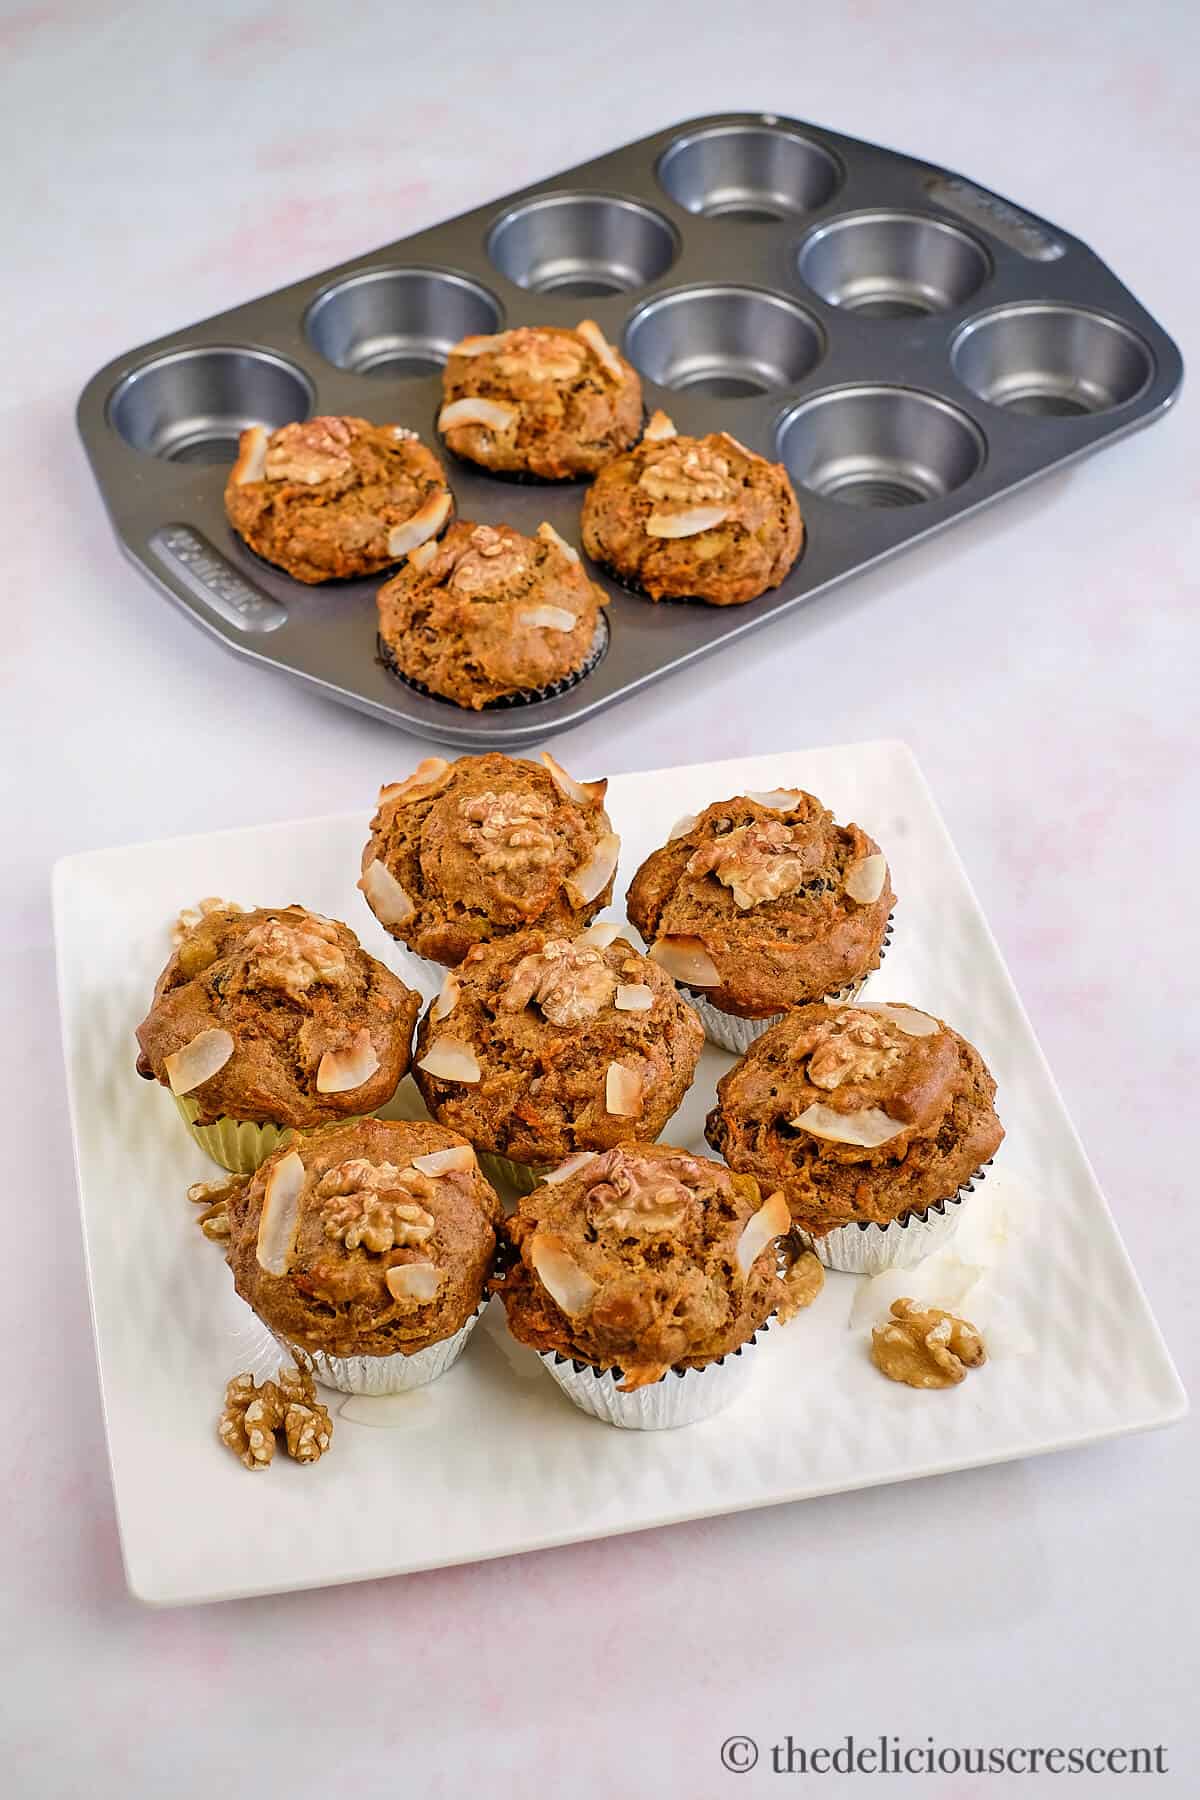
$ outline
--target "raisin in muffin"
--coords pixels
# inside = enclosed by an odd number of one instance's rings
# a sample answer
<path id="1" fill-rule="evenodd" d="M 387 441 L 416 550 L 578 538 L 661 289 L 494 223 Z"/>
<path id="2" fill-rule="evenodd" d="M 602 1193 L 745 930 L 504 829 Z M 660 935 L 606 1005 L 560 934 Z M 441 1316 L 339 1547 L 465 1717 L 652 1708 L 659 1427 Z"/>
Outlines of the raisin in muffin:
<path id="1" fill-rule="evenodd" d="M 454 506 L 440 460 L 408 428 L 389 424 L 376 425 L 357 417 L 324 416 L 285 425 L 272 433 L 258 425 L 241 433 L 238 456 L 225 489 L 225 509 L 231 526 L 257 554 L 303 583 L 369 575 L 386 568 L 446 526 Z"/>
<path id="2" fill-rule="evenodd" d="M 209 910 L 188 929 L 157 982 L 150 1011 L 138 1028 L 138 1073 L 169 1088 L 194 1136 L 214 1159 L 236 1172 L 254 1169 L 283 1133 L 370 1112 L 389 1101 L 406 1070 L 420 997 L 362 948 L 350 928 L 295 905 L 242 912 L 234 907 Z"/>
<path id="3" fill-rule="evenodd" d="M 612 456 L 637 441 L 644 409 L 638 372 L 605 340 L 596 323 L 585 319 L 577 329 L 523 326 L 494 335 L 466 337 L 451 349 L 443 374 L 444 400 L 437 424 L 451 452 L 492 472 L 555 481 L 590 477 Z"/>
<path id="4" fill-rule="evenodd" d="M 612 1423 L 646 1427 L 687 1423 L 733 1398 L 733 1383 L 702 1378 L 725 1358 L 748 1371 L 749 1359 L 736 1356 L 775 1311 L 782 1292 L 777 1253 L 779 1235 L 789 1227 L 788 1211 L 779 1194 L 763 1205 L 756 1181 L 668 1145 L 629 1142 L 599 1155 L 574 1157 L 522 1200 L 504 1228 L 514 1261 L 496 1282 L 513 1336 L 536 1349 L 574 1402 Z"/>
<path id="5" fill-rule="evenodd" d="M 459 963 L 473 945 L 538 925 L 569 935 L 576 933 L 609 901 L 620 846 L 603 806 L 607 781 L 578 783 L 545 752 L 540 765 L 494 753 L 456 759 L 427 758 L 409 778 L 381 788 L 358 884 L 373 912 L 389 933 L 423 956 L 450 966 Z"/>
<path id="6" fill-rule="evenodd" d="M 651 853 L 635 874 L 627 896 L 628 915 L 651 947 L 650 954 L 683 983 L 714 1041 L 738 1054 L 786 1009 L 822 998 L 850 998 L 880 961 L 895 899 L 885 858 L 873 840 L 854 823 L 842 828 L 817 798 L 800 790 L 779 790 L 714 802 L 697 815 L 680 820 L 667 844 Z"/>
<path id="7" fill-rule="evenodd" d="M 414 1077 L 432 1115 L 465 1135 L 477 1148 L 528 1166 L 550 1165 L 579 1150 L 600 1150 L 631 1139 L 652 1140 L 661 1132 L 690 1085 L 703 1043 L 703 1031 L 693 1012 L 681 1002 L 669 977 L 605 925 L 571 939 L 541 928 L 474 948 L 451 976 L 419 1024 Z"/>
<path id="8" fill-rule="evenodd" d="M 237 1291 L 302 1368 L 342 1391 L 377 1395 L 422 1385 L 444 1372 L 461 1351 L 477 1318 L 494 1255 L 500 1205 L 466 1141 L 432 1122 L 367 1119 L 330 1126 L 279 1148 L 230 1198 L 228 1258 Z"/>
<path id="9" fill-rule="evenodd" d="M 742 605 L 780 583 L 798 558 L 803 539 L 803 526 L 796 497 L 785 469 L 753 453 L 724 431 L 699 438 L 678 435 L 666 415 L 655 413 L 640 444 L 606 464 L 584 498 L 581 539 L 589 556 L 625 585 L 651 599 L 697 599 L 716 605 Z"/>
<path id="10" fill-rule="evenodd" d="M 546 522 L 530 538 L 507 526 L 480 526 L 460 519 L 439 540 L 426 542 L 410 554 L 406 566 L 380 588 L 377 597 L 381 654 L 392 671 L 418 687 L 462 707 L 477 709 L 519 696 L 534 698 L 570 684 L 592 666 L 603 644 L 600 609 L 608 603 L 606 593 L 586 577 L 578 553 Z"/>
<path id="11" fill-rule="evenodd" d="M 1000 1146 L 1004 1133 L 993 1106 L 995 1084 L 978 1052 L 943 1021 L 909 1006 L 894 1004 L 831 1006 L 818 1002 L 790 1012 L 758 1040 L 718 1085 L 718 1103 L 707 1119 L 707 1139 L 733 1167 L 783 1192 L 800 1233 L 829 1267 L 867 1273 L 889 1266 L 910 1266 L 951 1233 L 959 1217 L 961 1192 Z"/>

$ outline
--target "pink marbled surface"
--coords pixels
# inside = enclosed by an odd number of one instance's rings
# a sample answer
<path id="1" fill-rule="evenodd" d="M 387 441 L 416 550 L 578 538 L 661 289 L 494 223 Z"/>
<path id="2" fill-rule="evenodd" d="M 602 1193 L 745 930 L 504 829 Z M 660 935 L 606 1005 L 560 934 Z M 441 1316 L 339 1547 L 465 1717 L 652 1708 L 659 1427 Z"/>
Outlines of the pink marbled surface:
<path id="1" fill-rule="evenodd" d="M 1200 306 L 1195 238 L 1197 14 L 1182 2 L 895 6 L 880 0 L 816 9 L 764 0 L 748 14 L 696 0 L 686 15 L 618 0 L 603 8 L 342 5 L 0 5 L 0 131 L 6 144 L 3 415 L 4 631 L 5 829 L 0 1077 L 13 1121 L 0 1344 L 8 1377 L 0 1474 L 0 1766 L 15 1797 L 329 1791 L 421 1796 L 769 1794 L 777 1780 L 723 1774 L 716 1750 L 733 1731 L 834 1742 L 848 1730 L 967 1741 L 1167 1741 L 1176 1771 L 1195 1758 L 1194 1428 L 1081 1453 L 401 1581 L 174 1614 L 145 1613 L 124 1592 L 95 1383 L 55 1026 L 46 872 L 57 854 L 98 845 L 356 805 L 420 753 L 417 744 L 233 662 L 160 603 L 117 554 L 73 432 L 73 400 L 91 370 L 121 349 L 683 116 L 730 107 L 784 110 L 936 158 L 1026 202 L 1094 244 L 1183 342 Z M 955 834 L 1187 1381 L 1194 1377 L 1196 1269 L 1181 1121 L 1195 1112 L 1198 1048 L 1192 950 L 1196 861 L 1198 438 L 1187 399 L 1162 425 L 926 548 L 568 738 L 571 764 L 599 772 L 887 734 L 913 744 Z M 888 1791 L 975 1795 L 980 1784 L 895 1780 Z M 313 1746 L 303 1736 L 310 1685 L 330 1731 Z M 1194 1792 L 1181 1772 L 1155 1791 Z"/>

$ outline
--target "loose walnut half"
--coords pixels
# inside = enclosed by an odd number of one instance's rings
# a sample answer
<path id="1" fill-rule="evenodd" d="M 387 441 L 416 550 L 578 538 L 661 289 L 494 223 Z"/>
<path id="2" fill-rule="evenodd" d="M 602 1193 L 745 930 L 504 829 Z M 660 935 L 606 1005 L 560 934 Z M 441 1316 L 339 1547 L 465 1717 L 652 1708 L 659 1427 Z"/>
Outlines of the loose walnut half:
<path id="1" fill-rule="evenodd" d="M 669 446 L 642 471 L 637 485 L 654 500 L 692 506 L 700 503 L 727 504 L 737 495 L 739 483 L 731 474 L 729 460 L 704 444 L 685 444 L 669 441 Z"/>
<path id="2" fill-rule="evenodd" d="M 597 1159 L 590 1170 L 587 1203 L 588 1219 L 597 1229 L 638 1236 L 679 1229 L 685 1219 L 690 1193 L 678 1173 L 686 1171 L 687 1163 L 682 1158 L 679 1172 L 664 1161 L 641 1156 L 635 1151 L 621 1145 Z"/>
<path id="3" fill-rule="evenodd" d="M 360 1157 L 339 1164 L 322 1176 L 315 1193 L 320 1202 L 325 1236 L 343 1243 L 349 1252 L 361 1247 L 380 1255 L 396 1248 L 413 1248 L 425 1244 L 435 1231 L 436 1219 L 420 1202 L 431 1198 L 436 1182 L 413 1167 L 401 1169 L 389 1163 L 375 1165 Z"/>
<path id="4" fill-rule="evenodd" d="M 318 982 L 337 987 L 345 982 L 348 973 L 345 953 L 340 944 L 336 927 L 326 920 L 311 914 L 297 920 L 268 919 L 253 927 L 243 941 L 243 948 L 250 960 L 250 973 L 256 986 L 275 989 L 297 998 Z"/>
<path id="5" fill-rule="evenodd" d="M 328 1411 L 317 1399 L 311 1375 L 283 1365 L 276 1380 L 257 1385 L 250 1373 L 237 1374 L 227 1383 L 224 1408 L 218 1423 L 218 1435 L 223 1443 L 252 1471 L 269 1467 L 274 1455 L 277 1431 L 283 1430 L 288 1455 L 300 1462 L 314 1462 L 330 1445 L 333 1427 Z"/>
<path id="6" fill-rule="evenodd" d="M 844 1009 L 831 1018 L 826 1034 L 808 1057 L 808 1078 L 813 1085 L 831 1091 L 847 1081 L 858 1083 L 873 1081 L 888 1073 L 901 1062 L 911 1047 L 911 1041 L 901 1029 L 891 1021 L 860 1009 Z"/>
<path id="7" fill-rule="evenodd" d="M 787 1323 L 816 1300 L 823 1289 L 825 1278 L 823 1266 L 811 1250 L 796 1250 L 782 1279 L 783 1293 L 777 1307 L 777 1313 L 780 1323 Z"/>
<path id="8" fill-rule="evenodd" d="M 549 939 L 540 950 L 523 957 L 514 970 L 500 1003 L 506 1011 L 519 1011 L 534 1001 L 551 1023 L 565 1027 L 595 1018 L 615 997 L 618 979 L 597 948 L 560 939 Z"/>
<path id="9" fill-rule="evenodd" d="M 891 1304 L 892 1319 L 872 1331 L 871 1356 L 877 1368 L 890 1379 L 920 1389 L 938 1389 L 961 1383 L 968 1367 L 976 1367 L 987 1361 L 983 1338 L 972 1324 L 950 1313 L 934 1308 L 925 1308 L 911 1298 L 899 1298 Z"/>
<path id="10" fill-rule="evenodd" d="M 551 814 L 549 802 L 534 794 L 500 794 L 486 790 L 461 801 L 460 811 L 465 823 L 461 840 L 476 851 L 482 868 L 487 872 L 508 871 L 513 872 L 546 866 L 554 856 L 554 841 L 544 822 Z"/>
<path id="11" fill-rule="evenodd" d="M 224 1241 L 229 1238 L 231 1228 L 228 1207 L 233 1195 L 246 1186 L 250 1177 L 233 1174 L 222 1180 L 194 1183 L 187 1190 L 187 1200 L 204 1209 L 196 1220 L 203 1234 L 213 1241 Z"/>
<path id="12" fill-rule="evenodd" d="M 352 460 L 348 448 L 352 441 L 352 432 L 344 419 L 336 416 L 319 416 L 303 422 L 289 423 L 272 434 L 265 454 L 265 474 L 268 479 L 314 485 L 341 477 L 352 468 Z"/>
<path id="13" fill-rule="evenodd" d="M 820 860 L 820 847 L 815 841 L 807 842 L 779 820 L 759 821 L 736 828 L 697 850 L 688 861 L 687 872 L 698 876 L 712 872 L 718 881 L 730 888 L 737 905 L 742 909 L 795 892 L 814 876 Z"/>

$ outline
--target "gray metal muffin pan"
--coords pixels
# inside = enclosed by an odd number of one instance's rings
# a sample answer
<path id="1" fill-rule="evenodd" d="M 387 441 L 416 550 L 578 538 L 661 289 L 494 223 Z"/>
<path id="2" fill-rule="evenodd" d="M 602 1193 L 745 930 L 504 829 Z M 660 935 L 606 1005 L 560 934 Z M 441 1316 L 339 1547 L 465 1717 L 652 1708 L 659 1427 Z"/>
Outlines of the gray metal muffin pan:
<path id="1" fill-rule="evenodd" d="M 950 171 L 775 114 L 708 117 L 672 127 L 467 214 L 124 354 L 97 373 L 79 400 L 79 428 L 122 549 L 159 590 L 229 649 L 307 681 L 326 695 L 429 738 L 465 747 L 514 748 L 554 734 L 825 591 L 839 581 L 1025 483 L 1153 421 L 1173 401 L 1183 377 L 1179 349 L 1090 248 Z M 684 433 L 723 430 L 789 467 L 808 529 L 804 554 L 780 588 L 738 608 L 646 603 L 611 583 L 610 646 L 591 674 L 552 699 L 471 713 L 408 689 L 377 661 L 373 579 L 308 588 L 258 560 L 228 527 L 221 494 L 242 427 L 338 412 L 409 425 L 434 444 L 442 361 L 459 336 L 522 323 L 572 324 L 591 315 L 642 371 L 648 408 L 664 407 Z M 584 485 L 518 485 L 446 458 L 460 516 L 532 532 L 544 517 L 576 544 Z"/>

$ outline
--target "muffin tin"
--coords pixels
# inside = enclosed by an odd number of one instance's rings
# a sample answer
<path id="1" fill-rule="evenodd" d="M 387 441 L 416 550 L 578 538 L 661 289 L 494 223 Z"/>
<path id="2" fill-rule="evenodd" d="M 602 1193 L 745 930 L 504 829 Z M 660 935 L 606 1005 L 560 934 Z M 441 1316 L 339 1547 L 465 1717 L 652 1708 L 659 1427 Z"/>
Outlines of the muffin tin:
<path id="1" fill-rule="evenodd" d="M 155 586 L 230 649 L 309 682 L 326 695 L 428 738 L 472 748 L 514 748 L 549 736 L 812 598 L 850 575 L 1028 481 L 1152 421 L 1172 402 L 1183 376 L 1179 349 L 1088 246 L 948 170 L 771 113 L 707 117 L 662 131 L 518 193 L 127 353 L 97 372 L 79 400 L 80 431 L 123 550 Z M 405 423 L 435 445 L 441 364 L 459 336 L 524 323 L 573 324 L 591 315 L 641 370 L 648 407 L 664 407 L 684 433 L 726 429 L 754 450 L 787 464 L 809 531 L 803 555 L 780 588 L 740 608 L 645 603 L 601 576 L 612 595 L 606 653 L 577 685 L 543 700 L 471 713 L 405 687 L 376 657 L 374 579 L 307 589 L 255 557 L 227 526 L 221 495 L 240 429 L 327 412 Z M 446 457 L 460 516 L 533 531 L 543 517 L 577 544 L 584 484 L 515 485 Z"/>

